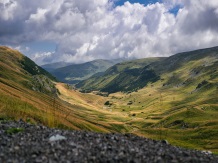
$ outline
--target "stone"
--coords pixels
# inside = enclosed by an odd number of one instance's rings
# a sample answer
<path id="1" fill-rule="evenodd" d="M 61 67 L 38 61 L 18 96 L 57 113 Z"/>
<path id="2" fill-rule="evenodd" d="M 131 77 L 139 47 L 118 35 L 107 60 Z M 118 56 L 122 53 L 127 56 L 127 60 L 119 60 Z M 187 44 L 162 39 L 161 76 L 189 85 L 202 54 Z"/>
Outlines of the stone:
<path id="1" fill-rule="evenodd" d="M 66 137 L 65 137 L 61 135 L 57 134 L 58 135 L 51 136 L 49 139 L 50 142 L 62 140 L 66 140 Z"/>

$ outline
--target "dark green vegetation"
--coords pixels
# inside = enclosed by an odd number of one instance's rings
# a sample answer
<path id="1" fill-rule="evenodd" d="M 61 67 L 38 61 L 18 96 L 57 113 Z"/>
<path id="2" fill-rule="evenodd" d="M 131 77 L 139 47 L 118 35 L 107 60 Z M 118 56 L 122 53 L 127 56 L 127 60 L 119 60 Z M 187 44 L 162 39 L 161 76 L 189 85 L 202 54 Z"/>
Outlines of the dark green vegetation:
<path id="1" fill-rule="evenodd" d="M 21 132 L 25 131 L 24 130 L 23 128 L 10 128 L 6 130 L 6 133 L 9 134 L 15 134 Z"/>
<path id="2" fill-rule="evenodd" d="M 79 81 L 84 80 L 97 73 L 103 72 L 107 69 L 112 66 L 116 63 L 116 61 L 102 60 L 95 60 L 93 61 L 80 64 L 74 64 L 52 70 L 50 72 L 61 81 L 64 82 L 72 84 L 78 83 Z"/>
<path id="3" fill-rule="evenodd" d="M 51 79 L 52 80 L 56 81 L 56 78 L 46 71 L 39 66 L 37 65 L 31 60 L 28 57 L 24 56 L 23 56 L 22 60 L 18 61 L 20 62 L 20 66 L 25 70 L 32 75 L 44 75 Z"/>
<path id="4" fill-rule="evenodd" d="M 149 65 L 154 62 L 158 62 L 164 59 L 164 58 L 147 58 L 145 59 L 141 59 L 119 63 L 113 66 L 106 71 L 102 74 L 97 76 L 95 75 L 88 79 L 77 84 L 76 87 L 80 88 L 82 90 L 91 91 L 96 90 L 111 93 L 122 91 L 126 92 L 128 91 L 137 90 L 143 87 L 149 82 L 154 82 L 158 80 L 159 78 L 158 74 L 155 73 L 148 65 Z"/>

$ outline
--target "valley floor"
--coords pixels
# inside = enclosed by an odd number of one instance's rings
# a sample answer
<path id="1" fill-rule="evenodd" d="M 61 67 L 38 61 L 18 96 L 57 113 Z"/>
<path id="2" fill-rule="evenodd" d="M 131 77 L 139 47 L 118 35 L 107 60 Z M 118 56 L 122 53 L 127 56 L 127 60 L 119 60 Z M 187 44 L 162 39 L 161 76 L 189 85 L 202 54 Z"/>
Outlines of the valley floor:
<path id="1" fill-rule="evenodd" d="M 125 94 L 123 93 L 118 93 L 112 94 L 108 97 L 104 97 L 92 94 L 93 93 L 80 93 L 79 91 L 70 89 L 64 84 L 58 82 L 56 86 L 60 93 L 59 98 L 71 104 L 77 108 L 84 108 L 74 110 L 74 113 L 85 119 L 96 126 L 104 128 L 106 132 L 131 133 L 145 137 L 162 140 L 166 139 L 172 144 L 192 149 L 209 150 L 218 153 L 218 141 L 217 137 L 218 133 L 218 121 L 217 119 L 218 115 L 216 102 L 213 104 L 204 104 L 200 101 L 204 99 L 199 98 L 199 103 L 195 102 L 194 106 L 191 101 L 184 104 L 184 100 L 188 95 L 184 92 L 179 93 L 174 90 L 163 91 L 158 88 L 160 84 L 155 86 L 151 85 L 139 91 Z M 213 96 L 214 100 L 216 100 L 217 96 Z M 105 105 L 108 100 L 109 105 Z M 194 96 L 191 93 L 190 98 Z"/>

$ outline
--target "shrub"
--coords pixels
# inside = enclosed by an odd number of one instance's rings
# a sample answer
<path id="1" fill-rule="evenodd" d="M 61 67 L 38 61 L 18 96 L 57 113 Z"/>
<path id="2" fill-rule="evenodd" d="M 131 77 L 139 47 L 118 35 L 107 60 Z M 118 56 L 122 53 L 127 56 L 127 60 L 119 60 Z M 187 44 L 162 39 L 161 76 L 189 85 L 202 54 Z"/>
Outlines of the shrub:
<path id="1" fill-rule="evenodd" d="M 110 101 L 106 101 L 104 105 L 110 106 L 111 105 Z"/>
<path id="2" fill-rule="evenodd" d="M 126 104 L 128 105 L 132 105 L 133 103 L 134 102 L 130 101 Z"/>
<path id="3" fill-rule="evenodd" d="M 6 133 L 9 134 L 15 134 L 21 132 L 25 131 L 24 130 L 23 128 L 10 128 L 6 130 Z"/>

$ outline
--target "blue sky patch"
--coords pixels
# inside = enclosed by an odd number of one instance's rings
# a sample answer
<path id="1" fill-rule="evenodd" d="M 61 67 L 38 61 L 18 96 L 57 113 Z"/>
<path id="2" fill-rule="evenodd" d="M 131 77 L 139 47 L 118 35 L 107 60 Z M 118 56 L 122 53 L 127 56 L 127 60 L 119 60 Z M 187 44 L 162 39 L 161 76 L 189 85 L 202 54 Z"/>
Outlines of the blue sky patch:
<path id="1" fill-rule="evenodd" d="M 24 50 L 23 53 L 28 56 L 31 57 L 32 57 L 37 53 L 51 52 L 55 52 L 56 48 L 56 44 L 54 42 L 48 41 L 33 41 L 35 42 L 24 43 L 23 42 L 22 47 L 28 47 L 29 50 Z"/>
<path id="2" fill-rule="evenodd" d="M 160 0 L 128 0 L 130 3 L 137 3 L 144 4 L 146 7 L 146 5 L 158 2 L 160 2 Z M 117 0 L 115 3 L 115 5 L 120 6 L 122 6 L 127 0 Z"/>
<path id="3" fill-rule="evenodd" d="M 170 10 L 169 11 L 169 12 L 175 14 L 173 15 L 177 15 L 177 14 L 179 10 L 179 9 L 183 8 L 179 5 L 176 6 Z"/>

